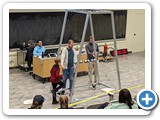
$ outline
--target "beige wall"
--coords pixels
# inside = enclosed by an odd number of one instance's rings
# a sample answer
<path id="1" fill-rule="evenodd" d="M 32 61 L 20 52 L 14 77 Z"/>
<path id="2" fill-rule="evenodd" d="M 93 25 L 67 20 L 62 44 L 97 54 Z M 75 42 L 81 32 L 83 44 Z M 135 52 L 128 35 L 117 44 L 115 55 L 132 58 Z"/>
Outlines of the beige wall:
<path id="1" fill-rule="evenodd" d="M 135 52 L 144 51 L 145 49 L 145 10 L 128 10 L 127 24 L 126 33 L 126 45 L 128 49 L 129 50 L 133 52 Z M 135 36 L 133 35 L 136 34 Z"/>

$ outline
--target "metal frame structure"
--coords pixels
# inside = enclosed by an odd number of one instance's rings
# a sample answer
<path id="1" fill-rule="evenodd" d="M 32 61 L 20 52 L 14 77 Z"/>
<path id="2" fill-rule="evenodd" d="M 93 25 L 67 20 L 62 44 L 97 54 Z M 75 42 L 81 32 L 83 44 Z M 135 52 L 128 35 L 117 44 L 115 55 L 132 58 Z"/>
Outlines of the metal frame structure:
<path id="1" fill-rule="evenodd" d="M 68 12 L 72 12 L 76 13 L 85 14 L 86 16 L 84 27 L 82 35 L 80 47 L 79 54 L 77 58 L 77 63 L 75 71 L 74 79 L 73 80 L 73 84 L 70 97 L 70 102 L 72 99 L 72 98 L 74 91 L 77 75 L 78 67 L 80 62 L 80 58 L 82 50 L 82 48 L 83 46 L 86 33 L 88 24 L 89 21 L 90 23 L 91 33 L 93 41 L 94 52 L 96 52 L 95 41 L 93 26 L 92 15 L 95 14 L 111 14 L 112 29 L 113 35 L 114 44 L 115 52 L 116 65 L 117 69 L 117 73 L 119 89 L 121 89 L 121 85 L 119 69 L 119 65 L 117 55 L 117 50 L 116 39 L 115 26 L 114 19 L 114 15 L 113 11 L 105 10 L 91 10 L 93 9 L 89 10 L 87 9 L 83 10 L 77 9 L 79 10 L 74 9 L 76 10 L 66 10 L 65 13 L 62 29 L 60 40 L 59 47 L 57 54 L 57 57 L 59 57 L 61 49 L 63 39 L 65 30 L 66 24 L 68 13 Z M 98 80 L 98 84 L 102 84 L 99 81 L 99 73 L 97 61 L 98 59 L 96 56 L 96 69 L 95 73 L 97 74 Z"/>

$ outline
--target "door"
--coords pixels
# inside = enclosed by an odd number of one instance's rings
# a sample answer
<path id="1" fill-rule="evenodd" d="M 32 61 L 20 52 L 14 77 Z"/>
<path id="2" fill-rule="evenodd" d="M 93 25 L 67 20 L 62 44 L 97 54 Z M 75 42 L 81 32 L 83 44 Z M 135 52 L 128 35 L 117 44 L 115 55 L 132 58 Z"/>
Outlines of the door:
<path id="1" fill-rule="evenodd" d="M 145 49 L 145 15 L 144 10 L 143 10 L 139 12 L 135 12 L 134 20 L 133 31 L 134 29 L 133 36 L 133 52 L 137 52 L 144 51 Z"/>

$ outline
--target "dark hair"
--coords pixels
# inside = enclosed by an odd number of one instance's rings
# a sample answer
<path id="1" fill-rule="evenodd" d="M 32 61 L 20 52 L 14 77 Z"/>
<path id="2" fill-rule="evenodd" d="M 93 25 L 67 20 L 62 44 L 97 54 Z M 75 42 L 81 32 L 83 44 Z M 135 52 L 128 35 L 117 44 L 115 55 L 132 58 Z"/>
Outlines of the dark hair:
<path id="1" fill-rule="evenodd" d="M 33 102 L 30 108 L 28 109 L 41 109 L 42 107 L 43 102 L 45 101 L 44 97 L 40 95 L 36 95 L 33 100 Z"/>
<path id="2" fill-rule="evenodd" d="M 39 43 L 39 41 L 40 41 L 44 42 L 42 40 L 37 40 L 37 43 Z"/>
<path id="3" fill-rule="evenodd" d="M 54 60 L 55 64 L 56 64 L 60 63 L 60 59 L 56 59 Z"/>
<path id="4" fill-rule="evenodd" d="M 69 41 L 68 39 L 68 44 L 72 43 L 71 42 L 75 43 L 74 42 L 71 38 Z"/>
<path id="5" fill-rule="evenodd" d="M 119 93 L 119 103 L 124 103 L 128 105 L 131 110 L 133 108 L 131 107 L 133 104 L 133 103 L 130 91 L 127 89 L 122 89 Z"/>

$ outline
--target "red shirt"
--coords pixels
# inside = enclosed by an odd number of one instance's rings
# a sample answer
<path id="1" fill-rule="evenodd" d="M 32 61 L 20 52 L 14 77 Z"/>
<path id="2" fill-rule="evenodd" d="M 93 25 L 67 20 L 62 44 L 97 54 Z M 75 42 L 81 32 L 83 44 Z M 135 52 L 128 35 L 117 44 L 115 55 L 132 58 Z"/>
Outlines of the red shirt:
<path id="1" fill-rule="evenodd" d="M 55 83 L 61 82 L 59 81 L 62 79 L 62 75 L 58 74 L 60 73 L 60 70 L 59 65 L 53 65 L 53 66 L 50 72 L 51 73 L 50 82 Z"/>
<path id="2" fill-rule="evenodd" d="M 104 53 L 107 53 L 108 46 L 106 45 L 104 45 Z"/>

